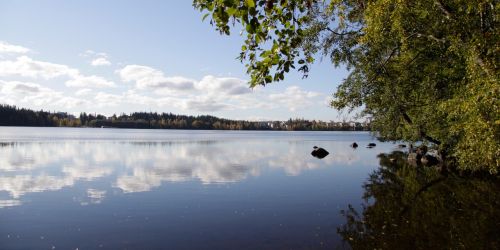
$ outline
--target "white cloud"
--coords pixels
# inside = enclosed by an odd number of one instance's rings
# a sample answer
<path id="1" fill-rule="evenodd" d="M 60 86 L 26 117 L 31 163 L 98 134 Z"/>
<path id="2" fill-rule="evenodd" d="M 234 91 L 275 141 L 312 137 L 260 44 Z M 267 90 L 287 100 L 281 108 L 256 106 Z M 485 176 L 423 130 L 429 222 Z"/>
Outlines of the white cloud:
<path id="1" fill-rule="evenodd" d="M 161 71 L 159 71 L 147 66 L 137 65 L 128 65 L 123 68 L 122 69 L 117 71 L 117 72 L 120 76 L 122 80 L 126 82 L 139 81 L 146 78 L 158 78 L 164 75 Z"/>
<path id="2" fill-rule="evenodd" d="M 121 78 L 125 82 L 135 82 L 137 89 L 151 89 L 162 90 L 157 93 L 164 94 L 172 94 L 171 90 L 172 91 L 187 90 L 192 90 L 194 87 L 195 81 L 191 79 L 183 77 L 178 76 L 170 77 L 166 77 L 162 71 L 147 66 L 137 65 L 128 65 L 123 68 L 117 72 Z"/>
<path id="3" fill-rule="evenodd" d="M 42 93 L 49 93 L 55 95 L 60 92 L 55 91 L 49 88 L 43 87 L 38 84 L 29 82 L 11 81 L 4 81 L 0 80 L 1 87 L 0 93 L 8 96 L 17 97 L 23 97 L 27 98 L 31 95 L 36 95 Z"/>
<path id="4" fill-rule="evenodd" d="M 14 61 L 0 61 L 0 76 L 19 76 L 33 78 L 37 78 L 50 79 L 58 77 L 65 76 L 73 78 L 79 76 L 79 71 L 64 65 L 34 60 L 29 57 L 25 56 L 20 56 Z"/>
<path id="5" fill-rule="evenodd" d="M 96 52 L 92 50 L 89 49 L 84 52 L 79 54 L 79 56 L 84 57 L 89 57 L 95 54 Z"/>
<path id="6" fill-rule="evenodd" d="M 229 96 L 246 94 L 251 92 L 244 80 L 232 77 L 217 77 L 210 75 L 204 76 L 200 82 L 186 77 L 178 76 L 167 77 L 162 71 L 148 66 L 138 65 L 128 65 L 117 71 L 123 82 L 135 82 L 137 89 L 153 89 L 158 95 L 172 95 L 179 91 L 195 93 L 197 91 L 203 95 L 229 95 Z"/>
<path id="7" fill-rule="evenodd" d="M 129 90 L 124 93 L 124 99 L 128 102 L 134 104 L 145 105 L 149 106 L 154 105 L 162 106 L 162 104 L 165 104 L 165 100 L 162 100 L 165 98 L 154 98 L 152 97 L 139 94 L 136 90 Z"/>
<path id="8" fill-rule="evenodd" d="M 321 94 L 316 92 L 308 91 L 301 90 L 299 86 L 291 86 L 286 89 L 284 93 L 272 94 L 268 95 L 270 100 L 276 102 L 285 106 L 291 111 L 295 111 L 301 108 L 307 108 L 313 104 L 312 99 L 320 96 Z"/>
<path id="9" fill-rule="evenodd" d="M 66 77 L 71 78 L 66 83 L 67 86 L 72 87 L 92 87 L 96 88 L 111 87 L 115 86 L 114 82 L 109 81 L 101 77 L 93 75 L 87 76 L 80 74 L 79 70 L 70 67 L 66 65 L 34 60 L 32 58 L 25 56 L 21 56 L 12 61 L 0 61 L 0 76 L 18 76 L 36 79 L 43 79 L 47 80 L 59 77 Z"/>
<path id="10" fill-rule="evenodd" d="M 102 92 L 98 92 L 94 98 L 94 99 L 99 107 L 110 106 L 116 106 L 123 101 L 123 96 L 119 95 L 111 94 Z"/>
<path id="11" fill-rule="evenodd" d="M 167 77 L 162 71 L 148 66 L 138 65 L 128 65 L 117 71 L 123 82 L 134 82 L 136 87 L 134 94 L 128 94 L 134 99 L 136 103 L 149 104 L 153 103 L 159 106 L 169 106 L 179 108 L 186 111 L 213 112 L 224 110 L 261 108 L 275 108 L 281 106 L 285 107 L 292 111 L 310 106 L 320 94 L 316 92 L 302 90 L 297 86 L 288 87 L 285 92 L 266 95 L 259 91 L 255 91 L 249 88 L 246 81 L 242 79 L 234 77 L 218 77 L 211 75 L 207 75 L 198 81 L 183 77 Z M 166 97 L 161 100 L 153 100 L 148 96 L 142 96 L 136 92 L 143 90 L 153 90 L 156 94 Z M 252 93 L 254 95 L 246 95 Z"/>
<path id="12" fill-rule="evenodd" d="M 252 92 L 248 86 L 246 81 L 238 78 L 230 77 L 217 77 L 210 75 L 206 75 L 208 76 L 203 77 L 201 81 L 196 84 L 197 89 L 220 95 L 220 94 L 235 95 L 240 95 L 250 93 Z"/>
<path id="13" fill-rule="evenodd" d="M 86 100 L 78 98 L 73 97 L 69 97 L 65 96 L 51 104 L 54 105 L 62 107 L 69 108 L 71 108 L 70 109 L 75 107 L 87 105 L 90 105 L 90 102 Z"/>
<path id="14" fill-rule="evenodd" d="M 0 54 L 3 53 L 9 53 L 24 54 L 30 52 L 30 49 L 17 45 L 10 44 L 4 41 L 0 41 Z"/>
<path id="15" fill-rule="evenodd" d="M 91 65 L 94 66 L 106 66 L 111 65 L 111 63 L 107 58 L 103 57 L 98 57 L 100 58 L 96 58 L 92 60 Z"/>
<path id="16" fill-rule="evenodd" d="M 248 98 L 243 98 L 244 95 L 252 92 L 245 80 L 233 77 L 218 77 L 211 75 L 204 76 L 200 81 L 180 76 L 168 77 L 162 71 L 148 66 L 140 65 L 127 65 L 116 72 L 124 82 L 134 82 L 136 89 L 127 94 L 130 98 L 128 100 L 133 99 L 135 103 L 149 104 L 153 103 L 159 106 L 170 106 L 189 111 L 210 112 L 238 108 L 238 103 L 241 102 L 249 103 Z M 146 91 L 151 89 L 154 93 L 163 97 L 159 99 L 153 99 L 148 96 L 142 96 L 137 91 Z"/>
<path id="17" fill-rule="evenodd" d="M 92 50 L 89 49 L 84 52 L 79 54 L 79 56 L 87 58 L 90 57 L 108 57 L 107 53 L 101 52 L 97 52 L 93 50 Z"/>
<path id="18" fill-rule="evenodd" d="M 4 81 L 0 80 L 0 100 L 10 104 L 18 104 L 22 103 L 36 106 L 44 108 L 51 106 L 70 108 L 90 104 L 85 100 L 69 96 L 65 96 L 63 92 L 54 90 L 35 83 L 15 81 Z"/>
<path id="19" fill-rule="evenodd" d="M 86 58 L 92 58 L 91 62 L 89 63 L 93 66 L 108 66 L 112 64 L 109 59 L 108 55 L 106 53 L 102 52 L 96 52 L 92 50 L 87 50 L 84 52 L 79 54 L 79 56 Z"/>
<path id="20" fill-rule="evenodd" d="M 8 86 L 7 89 L 10 87 L 10 91 L 14 92 L 27 93 L 36 93 L 41 91 L 41 86 L 37 84 L 32 83 L 18 82 L 10 82 L 6 84 Z"/>
<path id="21" fill-rule="evenodd" d="M 114 82 L 110 81 L 107 80 L 101 77 L 93 75 L 89 76 L 85 76 L 79 75 L 73 79 L 66 81 L 66 86 L 70 87 L 91 88 L 97 88 L 114 87 L 116 86 Z"/>
<path id="22" fill-rule="evenodd" d="M 183 102 L 182 108 L 185 110 L 189 110 L 203 112 L 211 112 L 229 109 L 232 106 L 228 104 L 223 102 L 219 102 L 209 99 L 199 100 L 201 99 L 190 99 L 192 100 L 187 100 Z"/>
<path id="23" fill-rule="evenodd" d="M 92 89 L 86 88 L 82 89 L 81 89 L 75 92 L 75 96 L 85 96 L 89 95 L 92 91 Z"/>

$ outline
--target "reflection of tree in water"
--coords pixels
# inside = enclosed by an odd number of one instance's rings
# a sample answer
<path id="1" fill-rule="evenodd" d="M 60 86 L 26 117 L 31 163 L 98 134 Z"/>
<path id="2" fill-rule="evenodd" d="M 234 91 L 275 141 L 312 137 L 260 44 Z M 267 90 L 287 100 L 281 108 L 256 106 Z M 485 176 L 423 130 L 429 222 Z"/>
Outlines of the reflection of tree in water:
<path id="1" fill-rule="evenodd" d="M 347 223 L 338 228 L 338 232 L 353 249 L 500 249 L 500 182 L 498 178 L 462 178 L 453 174 L 444 177 L 436 168 L 420 167 L 416 168 L 406 163 L 403 153 L 399 152 L 394 152 L 389 155 L 383 154 L 379 156 L 381 166 L 372 174 L 364 185 L 365 192 L 364 197 L 363 211 L 361 215 L 351 206 L 341 213 L 347 218 Z"/>

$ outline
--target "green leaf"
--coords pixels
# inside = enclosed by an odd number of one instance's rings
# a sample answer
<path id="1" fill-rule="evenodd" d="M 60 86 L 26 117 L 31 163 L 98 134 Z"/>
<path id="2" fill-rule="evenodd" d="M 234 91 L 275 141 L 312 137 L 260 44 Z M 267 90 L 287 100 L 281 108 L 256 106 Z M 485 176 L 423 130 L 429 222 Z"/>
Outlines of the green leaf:
<path id="1" fill-rule="evenodd" d="M 203 15 L 202 20 L 203 22 L 210 14 L 211 13 L 207 13 Z"/>
<path id="2" fill-rule="evenodd" d="M 246 25 L 246 31 L 250 34 L 251 34 L 255 33 L 255 29 L 254 29 L 253 25 L 251 25 L 250 23 Z"/>
<path id="3" fill-rule="evenodd" d="M 255 7 L 255 3 L 254 0 L 246 0 L 246 5 L 250 8 L 254 8 Z"/>

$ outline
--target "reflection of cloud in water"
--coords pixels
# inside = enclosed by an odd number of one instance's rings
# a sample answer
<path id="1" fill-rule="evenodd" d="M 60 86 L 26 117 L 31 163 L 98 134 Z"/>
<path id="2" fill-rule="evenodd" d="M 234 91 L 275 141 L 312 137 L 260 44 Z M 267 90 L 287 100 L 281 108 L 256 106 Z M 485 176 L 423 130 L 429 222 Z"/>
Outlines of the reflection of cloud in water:
<path id="1" fill-rule="evenodd" d="M 306 153 L 299 151 L 295 145 L 291 145 L 289 151 L 281 156 L 274 158 L 270 159 L 268 163 L 271 167 L 279 168 L 283 168 L 284 171 L 289 175 L 296 176 L 300 174 L 304 170 L 308 170 L 315 169 L 320 167 L 319 160 L 311 157 L 307 151 Z"/>
<path id="2" fill-rule="evenodd" d="M 350 150 L 341 150 L 335 151 L 329 156 L 325 158 L 324 159 L 326 164 L 331 165 L 336 164 L 340 164 L 351 165 L 355 162 L 359 162 L 361 160 L 360 159 L 359 155 L 354 152 L 355 151 L 348 149 Z"/>
<path id="3" fill-rule="evenodd" d="M 79 143 L 16 143 L 11 145 L 11 147 L 4 147 L 0 148 L 0 158 L 5 159 L 5 164 L 0 164 L 0 175 L 5 174 L 8 176 L 0 176 L 0 191 L 7 191 L 12 197 L 17 198 L 27 193 L 58 190 L 67 186 L 73 186 L 76 181 L 81 180 L 90 181 L 105 176 L 110 175 L 114 170 L 110 167 L 99 163 L 92 158 L 97 151 L 107 151 L 111 157 L 116 154 L 111 149 L 104 147 L 94 147 L 99 144 Z"/>
<path id="4" fill-rule="evenodd" d="M 90 198 L 90 202 L 93 204 L 100 204 L 103 199 L 104 199 L 106 195 L 106 191 L 102 190 L 92 189 L 88 189 L 87 192 L 88 197 Z"/>
<path id="5" fill-rule="evenodd" d="M 297 144 L 289 144 L 289 150 L 280 156 L 278 156 L 269 160 L 268 165 L 275 168 L 282 168 L 286 174 L 293 176 L 299 175 L 302 171 L 318 169 L 318 168 L 328 166 L 339 164 L 345 164 L 350 165 L 359 160 L 359 156 L 355 154 L 352 150 L 344 150 L 346 148 L 334 147 L 329 148 L 330 154 L 326 157 L 322 159 L 317 159 L 312 157 L 309 152 L 304 151 L 304 148 Z"/>
<path id="6" fill-rule="evenodd" d="M 38 143 L 13 143 L 8 147 L 4 147 L 0 148 L 0 158 L 3 161 L 0 165 L 0 171 L 14 171 L 31 170 L 40 166 L 49 164 L 55 161 L 61 161 L 60 157 L 65 157 L 59 153 L 65 148 L 43 147 Z"/>
<path id="7" fill-rule="evenodd" d="M 0 208 L 10 207 L 14 206 L 18 206 L 22 204 L 20 200 L 0 200 Z"/>
<path id="8" fill-rule="evenodd" d="M 37 176 L 25 175 L 15 175 L 17 176 L 5 177 L 0 177 L 0 190 L 9 192 L 12 197 L 17 199 L 18 198 L 26 193 L 41 192 L 51 190 L 58 190 L 66 186 L 72 186 L 74 183 L 74 179 L 65 177 L 50 176 L 44 175 Z"/>
<path id="9" fill-rule="evenodd" d="M 99 204 L 105 199 L 107 192 L 108 191 L 89 188 L 90 189 L 86 189 L 85 196 L 81 197 L 83 196 L 78 197 L 78 196 L 73 197 L 73 200 L 83 206 L 86 206 L 92 204 Z"/>
<path id="10" fill-rule="evenodd" d="M 0 166 L 0 191 L 7 191 L 12 198 L 17 200 L 26 193 L 58 190 L 64 187 L 71 187 L 78 181 L 94 182 L 101 178 L 113 176 L 112 185 L 127 193 L 147 191 L 159 186 L 164 182 L 177 182 L 197 180 L 204 184 L 237 182 L 252 176 L 258 176 L 264 167 L 271 167 L 281 169 L 289 175 L 299 175 L 302 171 L 315 169 L 340 163 L 348 164 L 359 160 L 354 152 L 331 147 L 332 154 L 321 160 L 313 158 L 303 144 L 297 143 L 278 142 L 273 145 L 255 141 L 244 142 L 226 141 L 196 143 L 192 141 L 169 143 L 84 142 L 69 141 L 63 142 L 27 143 L 15 143 L 0 147 L 0 158 L 5 160 Z M 89 188 L 85 196 L 77 199 L 89 203 L 100 203 L 106 196 L 106 191 Z"/>
<path id="11" fill-rule="evenodd" d="M 65 165 L 62 169 L 62 173 L 63 173 L 68 177 L 76 180 L 81 179 L 89 181 L 105 176 L 110 175 L 113 171 L 114 170 L 110 167 L 89 166 L 87 167 L 84 165 Z"/>
<path id="12" fill-rule="evenodd" d="M 147 191 L 154 187 L 160 186 L 163 181 L 177 182 L 198 179 L 204 184 L 236 182 L 244 179 L 249 175 L 258 175 L 260 172 L 257 161 L 265 157 L 271 157 L 270 152 L 249 150 L 242 148 L 228 148 L 221 146 L 194 146 L 188 147 L 182 146 L 173 148 L 167 151 L 163 148 L 158 148 L 153 152 L 144 152 L 131 155 L 126 160 L 126 167 L 132 169 L 131 173 L 119 176 L 116 182 L 115 186 L 121 189 L 125 192 L 134 192 Z"/>

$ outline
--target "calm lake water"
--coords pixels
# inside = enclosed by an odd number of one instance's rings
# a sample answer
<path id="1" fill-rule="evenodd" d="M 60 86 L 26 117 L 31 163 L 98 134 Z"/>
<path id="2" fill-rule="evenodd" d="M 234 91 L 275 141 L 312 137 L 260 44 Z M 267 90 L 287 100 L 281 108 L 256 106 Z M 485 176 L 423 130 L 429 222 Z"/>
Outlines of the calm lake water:
<path id="1" fill-rule="evenodd" d="M 0 127 L 0 249 L 326 249 L 389 246 L 403 240 L 426 239 L 427 243 L 454 246 L 447 240 L 449 227 L 459 228 L 471 220 L 481 218 L 480 222 L 468 227 L 478 231 L 473 246 L 484 240 L 498 244 L 499 212 L 498 183 L 490 181 L 460 184 L 460 178 L 443 178 L 433 169 L 420 171 L 399 161 L 396 144 L 378 142 L 367 132 L 277 132 L 99 129 L 83 128 L 34 128 Z M 429 208 L 447 218 L 470 199 L 473 204 L 481 204 L 483 210 L 469 213 L 467 205 L 453 220 L 453 225 L 448 221 L 438 221 L 444 236 L 437 235 L 435 241 L 419 231 Z M 459 193 L 447 199 L 449 184 L 469 190 L 476 188 L 483 194 L 461 199 Z M 326 157 L 318 160 L 310 155 L 313 145 L 323 147 L 331 153 Z M 410 182 L 394 185 L 394 175 Z M 438 188 L 421 189 L 434 181 Z M 354 140 L 361 146 L 356 149 L 348 147 Z M 373 148 L 365 148 L 370 141 L 378 144 Z M 465 239 L 460 244 L 467 246 L 471 240 Z M 454 241 L 462 234 L 453 232 Z M 446 206 L 457 200 L 448 211 Z M 392 216 L 390 211 L 397 211 L 398 216 Z M 405 231 L 397 230 L 404 225 Z"/>

